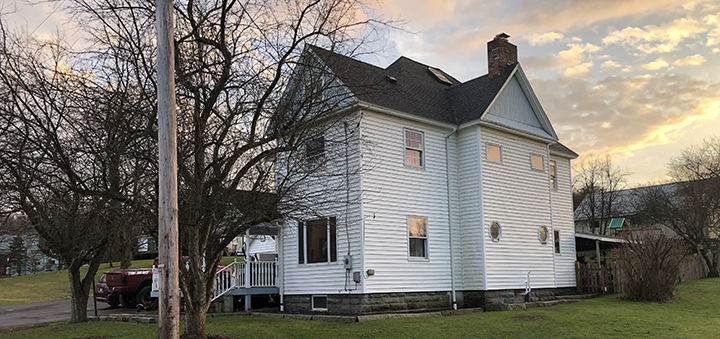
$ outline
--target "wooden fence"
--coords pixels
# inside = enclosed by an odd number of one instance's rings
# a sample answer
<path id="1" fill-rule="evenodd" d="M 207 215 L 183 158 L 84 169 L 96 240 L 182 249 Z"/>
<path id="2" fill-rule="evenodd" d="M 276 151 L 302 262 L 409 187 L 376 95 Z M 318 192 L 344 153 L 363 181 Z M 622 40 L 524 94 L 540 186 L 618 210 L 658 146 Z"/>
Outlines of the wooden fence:
<path id="1" fill-rule="evenodd" d="M 582 263 L 576 262 L 576 284 L 578 293 L 624 293 L 624 274 L 619 265 L 614 265 L 610 268 L 606 266 L 601 266 L 596 263 Z M 707 267 L 702 257 L 696 255 L 691 258 L 686 258 L 680 263 L 678 279 L 678 283 L 700 279 L 706 277 L 707 273 Z"/>

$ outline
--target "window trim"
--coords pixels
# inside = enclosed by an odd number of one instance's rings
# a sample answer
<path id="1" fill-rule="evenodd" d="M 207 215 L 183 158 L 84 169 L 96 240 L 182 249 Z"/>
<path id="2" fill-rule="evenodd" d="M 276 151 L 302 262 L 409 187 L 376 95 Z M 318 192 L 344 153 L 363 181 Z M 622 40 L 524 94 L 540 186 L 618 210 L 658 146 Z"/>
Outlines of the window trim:
<path id="1" fill-rule="evenodd" d="M 406 227 L 407 251 L 408 261 L 429 261 L 429 241 L 428 222 L 428 218 L 424 216 L 412 215 L 408 215 L 406 218 Z M 410 218 L 417 218 L 425 220 L 425 237 L 410 237 Z M 425 257 L 412 256 L 410 250 L 410 238 L 415 239 L 424 239 L 424 249 Z"/>
<path id="2" fill-rule="evenodd" d="M 555 255 L 560 256 L 562 255 L 562 250 L 560 230 L 553 230 L 553 235 L 554 253 Z"/>
<path id="3" fill-rule="evenodd" d="M 558 190 L 557 173 L 557 162 L 554 160 L 550 160 L 549 163 L 548 169 L 550 176 L 550 183 L 551 189 L 556 190 Z"/>
<path id="4" fill-rule="evenodd" d="M 545 156 L 541 154 L 535 153 L 530 153 L 530 166 L 531 170 L 541 172 L 545 172 Z M 537 156 L 541 158 L 542 164 L 542 169 L 538 169 L 534 167 L 533 162 L 533 156 Z"/>
<path id="5" fill-rule="evenodd" d="M 505 162 L 504 161 L 504 156 L 503 147 L 502 145 L 491 142 L 485 142 L 486 146 L 486 160 L 501 163 Z M 500 160 L 490 159 L 489 157 L 489 153 L 488 146 L 494 146 L 499 148 L 500 152 Z"/>
<path id="6" fill-rule="evenodd" d="M 311 295 L 311 310 L 314 311 L 328 311 L 328 305 L 329 299 L 327 295 Z M 316 297 L 321 298 L 325 298 L 326 307 L 324 308 L 319 308 L 315 307 L 315 299 Z"/>
<path id="7" fill-rule="evenodd" d="M 298 265 L 308 266 L 309 265 L 327 265 L 338 262 L 337 230 L 337 217 L 321 217 L 321 218 L 302 220 L 298 222 L 298 231 L 302 230 L 302 236 L 298 235 Z M 323 262 L 317 262 L 309 263 L 308 260 L 307 228 L 309 222 L 323 219 L 326 220 L 326 235 L 328 240 L 327 257 L 327 261 Z M 331 219 L 335 219 L 335 238 L 332 237 L 331 223 Z M 335 259 L 333 262 L 333 247 L 335 254 Z M 333 238 L 336 244 L 333 246 Z M 300 242 L 300 238 L 302 238 L 302 242 Z"/>
<path id="8" fill-rule="evenodd" d="M 424 132 L 422 131 L 410 128 L 404 127 L 403 130 L 403 162 L 404 166 L 412 168 L 425 168 L 426 163 L 425 156 L 426 151 L 425 150 L 425 143 Z M 407 146 L 407 131 L 415 133 L 419 133 L 421 137 L 421 149 L 410 147 Z M 421 166 L 407 163 L 407 150 L 420 151 L 420 160 Z"/>

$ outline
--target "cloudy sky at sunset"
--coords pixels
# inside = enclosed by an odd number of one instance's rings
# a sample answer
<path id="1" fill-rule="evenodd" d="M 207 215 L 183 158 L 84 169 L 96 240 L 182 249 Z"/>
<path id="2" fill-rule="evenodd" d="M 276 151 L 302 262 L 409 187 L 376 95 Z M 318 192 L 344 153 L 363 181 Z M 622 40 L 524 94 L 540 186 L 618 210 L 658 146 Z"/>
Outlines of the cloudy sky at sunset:
<path id="1" fill-rule="evenodd" d="M 376 64 L 384 66 L 401 55 L 441 68 L 463 81 L 486 73 L 486 44 L 496 33 L 505 32 L 511 36 L 510 41 L 518 46 L 519 59 L 563 143 L 581 154 L 611 152 L 614 162 L 633 171 L 632 184 L 665 178 L 665 163 L 687 146 L 698 143 L 714 133 L 720 136 L 720 1 L 657 0 L 552 1 L 475 1 L 469 0 L 439 1 L 386 0 L 379 6 L 378 13 L 407 20 L 407 29 L 415 34 L 393 33 L 385 58 L 377 58 Z"/>
<path id="2" fill-rule="evenodd" d="M 405 29 L 413 33 L 395 31 L 390 33 L 386 50 L 368 61 L 384 67 L 401 55 L 444 70 L 464 82 L 487 72 L 486 44 L 496 33 L 505 32 L 511 36 L 510 41 L 518 46 L 519 59 L 562 142 L 580 154 L 610 152 L 616 164 L 626 167 L 635 174 L 629 180 L 634 184 L 665 178 L 665 165 L 670 157 L 678 155 L 682 149 L 714 134 L 720 136 L 720 1 L 656 0 L 607 0 L 599 1 L 571 0 L 527 1 L 435 0 L 383 0 L 372 4 L 378 16 L 406 20 Z M 37 33 L 50 33 L 66 19 L 61 13 L 51 15 L 53 7 L 45 5 L 29 9 L 4 0 L 5 10 L 19 6 L 14 21 Z"/>

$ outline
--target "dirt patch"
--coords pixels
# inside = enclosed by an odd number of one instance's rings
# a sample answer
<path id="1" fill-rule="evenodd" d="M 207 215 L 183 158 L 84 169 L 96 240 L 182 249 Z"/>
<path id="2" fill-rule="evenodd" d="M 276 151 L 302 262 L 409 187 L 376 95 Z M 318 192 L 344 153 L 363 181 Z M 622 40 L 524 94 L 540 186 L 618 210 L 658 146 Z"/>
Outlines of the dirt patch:
<path id="1" fill-rule="evenodd" d="M 516 318 L 517 320 L 524 321 L 539 321 L 543 320 L 539 317 L 527 316 L 523 316 L 525 317 L 520 317 Z"/>

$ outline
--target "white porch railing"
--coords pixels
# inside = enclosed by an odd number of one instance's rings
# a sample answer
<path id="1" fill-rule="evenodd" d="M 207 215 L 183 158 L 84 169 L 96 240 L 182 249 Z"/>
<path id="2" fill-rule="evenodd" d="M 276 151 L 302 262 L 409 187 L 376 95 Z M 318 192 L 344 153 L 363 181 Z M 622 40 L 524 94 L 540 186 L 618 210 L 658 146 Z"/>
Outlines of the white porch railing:
<path id="1" fill-rule="evenodd" d="M 235 261 L 217 272 L 215 280 L 215 290 L 212 301 L 218 298 L 233 289 L 240 288 L 255 288 L 276 287 L 277 269 L 277 261 L 259 261 L 241 262 Z M 152 291 L 158 291 L 161 284 L 160 280 L 162 276 L 159 268 L 153 268 L 153 272 Z"/>
<path id="2" fill-rule="evenodd" d="M 277 274 L 277 261 L 248 261 L 239 262 L 235 261 L 216 273 L 215 290 L 212 302 L 232 289 L 239 288 L 275 287 Z"/>

